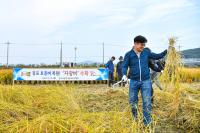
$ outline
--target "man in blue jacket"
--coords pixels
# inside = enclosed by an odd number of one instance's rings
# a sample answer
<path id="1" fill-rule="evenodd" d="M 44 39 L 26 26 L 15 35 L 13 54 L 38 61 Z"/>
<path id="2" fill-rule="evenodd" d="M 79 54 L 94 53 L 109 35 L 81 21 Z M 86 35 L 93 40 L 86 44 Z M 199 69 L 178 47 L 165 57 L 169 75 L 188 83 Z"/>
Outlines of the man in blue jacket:
<path id="1" fill-rule="evenodd" d="M 110 87 L 114 82 L 114 66 L 113 62 L 115 59 L 115 58 L 113 55 L 110 60 L 106 63 L 105 67 L 109 70 L 109 81 L 108 82 L 110 83 L 108 83 Z"/>
<path id="2" fill-rule="evenodd" d="M 122 68 L 123 75 L 122 79 L 123 81 L 127 81 L 127 71 L 129 67 L 130 74 L 130 78 L 129 97 L 129 102 L 131 106 L 133 117 L 136 121 L 137 117 L 138 97 L 138 93 L 141 87 L 141 91 L 143 106 L 143 121 L 146 126 L 150 124 L 151 123 L 152 103 L 151 99 L 152 97 L 152 85 L 150 77 L 149 63 L 149 59 L 153 59 L 157 60 L 162 58 L 167 54 L 167 50 L 159 54 L 156 54 L 146 49 L 144 49 L 147 42 L 146 38 L 140 35 L 134 38 L 134 47 L 130 51 L 125 54 L 123 65 L 123 70 Z"/>

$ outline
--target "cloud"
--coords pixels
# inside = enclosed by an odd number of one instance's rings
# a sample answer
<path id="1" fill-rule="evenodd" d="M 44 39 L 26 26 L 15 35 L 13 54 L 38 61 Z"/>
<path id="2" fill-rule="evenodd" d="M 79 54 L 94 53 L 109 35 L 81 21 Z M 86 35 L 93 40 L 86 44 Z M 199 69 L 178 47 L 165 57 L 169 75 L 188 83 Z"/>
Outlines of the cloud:
<path id="1" fill-rule="evenodd" d="M 74 54 L 73 45 L 80 43 L 86 44 L 90 42 L 94 43 L 101 42 L 117 44 L 123 45 L 125 47 L 110 47 L 107 52 L 112 49 L 112 55 L 123 55 L 122 53 L 129 49 L 129 42 L 132 43 L 132 40 L 135 35 L 140 34 L 144 35 L 148 38 L 149 46 L 153 48 L 158 52 L 162 49 L 168 47 L 167 40 L 170 35 L 174 35 L 180 37 L 180 43 L 185 46 L 192 47 L 196 46 L 187 44 L 195 44 L 198 42 L 199 34 L 199 5 L 196 5 L 198 1 L 194 2 L 195 0 L 146 0 L 6 0 L 0 3 L 0 19 L 1 17 L 0 26 L 0 41 L 4 42 L 8 40 L 19 45 L 14 45 L 11 49 L 12 56 L 21 56 L 25 55 L 36 56 L 43 56 L 44 52 L 46 57 L 59 56 L 59 45 L 50 47 L 42 46 L 36 47 L 35 45 L 27 47 L 19 43 L 44 44 L 52 43 L 50 44 L 59 43 L 62 39 L 63 43 L 72 42 L 72 48 L 65 47 L 65 56 L 70 57 Z M 83 47 L 78 50 L 81 56 L 89 56 L 98 54 L 102 54 L 101 50 L 94 45 L 93 48 Z M 0 53 L 5 54 L 6 47 L 0 49 Z M 22 62 L 31 61 L 29 58 L 22 58 Z M 19 62 L 14 57 L 12 61 Z M 37 62 L 42 62 L 39 58 Z M 192 29 L 186 28 L 192 26 Z M 51 61 L 54 62 L 53 58 Z"/>
<path id="2" fill-rule="evenodd" d="M 153 22 L 158 22 L 164 19 L 166 21 L 169 17 L 170 16 L 174 16 L 174 14 L 189 8 L 191 9 L 194 8 L 194 4 L 191 2 L 187 0 L 170 0 L 166 1 L 162 0 L 158 1 L 159 0 L 153 0 L 145 1 L 143 0 L 139 2 L 137 1 L 126 0 L 126 1 L 122 3 L 127 3 L 121 5 L 117 2 L 113 2 L 110 6 L 105 6 L 102 10 L 108 12 L 106 13 L 110 15 L 104 15 L 104 12 L 102 12 L 102 16 L 100 13 L 99 15 L 101 19 L 94 25 L 98 28 L 105 28 L 118 26 L 123 24 L 127 26 L 128 27 L 132 27 L 137 26 L 141 24 L 147 24 Z"/>
<path id="3" fill-rule="evenodd" d="M 173 0 L 163 1 L 151 0 L 147 1 L 143 0 L 142 1 L 122 0 L 115 1 L 113 0 L 69 0 L 29 0 L 31 1 L 23 0 L 17 0 L 19 1 L 12 0 L 8 0 L 0 5 L 1 10 L 0 16 L 3 21 L 0 21 L 0 28 L 4 30 L 8 30 L 10 32 L 21 31 L 33 33 L 41 35 L 47 35 L 59 29 L 60 30 L 62 26 L 65 26 L 80 19 L 80 16 L 91 17 L 91 21 L 95 20 L 91 27 L 99 29 L 100 28 L 113 28 L 119 26 L 128 27 L 132 27 L 137 26 L 144 23 L 156 22 L 164 18 L 166 19 L 171 15 L 188 7 L 192 7 L 194 5 L 187 0 Z"/>
<path id="4" fill-rule="evenodd" d="M 74 21 L 82 14 L 97 6 L 102 1 L 98 0 L 29 0 L 31 1 L 23 0 L 8 0 L 6 1 L 1 3 L 0 8 L 1 12 L 0 13 L 1 22 L 0 20 L 0 27 L 1 29 L 9 31 L 10 33 L 21 30 L 22 33 L 24 28 L 25 32 L 28 32 L 37 33 L 37 32 L 42 35 L 45 34 L 49 33 L 57 29 L 57 27 L 62 26 Z"/>
<path id="5" fill-rule="evenodd" d="M 115 10 L 110 10 L 108 14 L 110 15 L 101 16 L 99 22 L 98 22 L 95 24 L 96 28 L 102 28 L 113 27 L 125 24 L 131 22 L 129 21 L 134 21 L 135 17 L 134 15 L 136 11 L 134 8 L 129 9 L 131 8 L 126 9 L 128 8 L 124 9 L 126 8 L 123 8 Z"/>
<path id="6" fill-rule="evenodd" d="M 33 7 L 33 14 L 32 14 L 41 26 L 48 27 L 52 27 L 59 26 L 63 24 L 71 22 L 76 20 L 76 18 L 80 16 L 83 12 L 86 12 L 90 7 L 91 9 L 93 5 L 94 7 L 98 2 L 99 1 L 89 0 L 66 0 L 34 0 L 32 5 Z"/>
<path id="7" fill-rule="evenodd" d="M 192 3 L 186 0 L 169 0 L 167 1 L 156 2 L 148 3 L 148 4 L 146 8 L 144 8 L 144 12 L 142 13 L 141 17 L 139 17 L 135 24 L 136 25 L 143 23 L 147 23 L 155 21 L 161 21 L 159 20 L 164 18 L 162 17 L 165 17 L 169 15 L 172 15 L 177 12 L 184 10 L 185 8 L 192 7 L 193 5 Z"/>

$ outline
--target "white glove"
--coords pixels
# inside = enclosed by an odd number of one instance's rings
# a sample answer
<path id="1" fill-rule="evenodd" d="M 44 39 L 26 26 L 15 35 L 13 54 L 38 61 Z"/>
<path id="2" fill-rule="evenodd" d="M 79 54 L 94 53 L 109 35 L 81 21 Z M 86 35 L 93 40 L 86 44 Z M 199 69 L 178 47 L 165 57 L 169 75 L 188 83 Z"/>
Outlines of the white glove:
<path id="1" fill-rule="evenodd" d="M 123 83 L 124 82 L 127 82 L 128 79 L 126 75 L 125 74 L 122 78 Z"/>

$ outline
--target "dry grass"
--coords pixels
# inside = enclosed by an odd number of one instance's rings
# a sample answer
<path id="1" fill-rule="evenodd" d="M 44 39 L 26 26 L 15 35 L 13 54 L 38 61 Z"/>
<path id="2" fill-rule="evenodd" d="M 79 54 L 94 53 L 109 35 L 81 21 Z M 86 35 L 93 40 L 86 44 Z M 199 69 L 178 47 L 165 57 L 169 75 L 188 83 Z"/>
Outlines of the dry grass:
<path id="1" fill-rule="evenodd" d="M 153 127 L 147 128 L 143 126 L 141 110 L 139 110 L 140 118 L 138 123 L 134 122 L 132 119 L 131 113 L 128 102 L 128 89 L 117 88 L 113 90 L 104 85 L 75 85 L 71 86 L 59 85 L 40 85 L 36 86 L 18 85 L 14 86 L 6 85 L 0 86 L 0 132 L 14 132 L 12 133 L 21 132 L 19 133 L 28 132 L 59 132 L 104 133 L 125 133 L 152 132 L 175 131 L 173 132 L 182 131 L 198 132 L 200 121 L 199 119 L 200 115 L 200 84 L 192 84 L 193 86 L 185 84 L 182 85 L 184 93 L 181 97 L 182 102 L 177 113 L 176 118 L 170 117 L 173 107 L 170 105 L 173 100 L 173 95 L 169 92 L 162 92 L 155 88 L 155 95 L 153 119 L 154 120 Z M 141 106 L 141 98 L 140 100 L 139 106 Z M 197 86 L 197 90 L 193 88 Z"/>
<path id="2" fill-rule="evenodd" d="M 106 132 L 113 133 L 120 132 L 118 133 L 127 132 L 147 132 L 150 128 L 143 128 L 142 121 L 138 123 L 132 122 L 131 115 L 129 110 L 127 101 L 124 100 L 128 97 L 125 94 L 119 91 L 114 91 L 106 89 L 93 94 L 87 93 L 81 89 L 76 89 L 75 86 L 59 86 L 55 85 L 29 86 L 7 86 L 3 85 L 5 86 L 0 86 L 0 132 L 14 132 L 12 133 L 21 132 L 75 132 L 73 133 L 82 132 L 87 132 L 92 133 L 96 132 L 100 133 Z M 118 103 L 117 98 L 121 99 L 123 97 L 124 101 Z M 99 86 L 93 86 L 97 91 Z M 89 90 L 92 86 L 86 89 L 89 93 Z"/>

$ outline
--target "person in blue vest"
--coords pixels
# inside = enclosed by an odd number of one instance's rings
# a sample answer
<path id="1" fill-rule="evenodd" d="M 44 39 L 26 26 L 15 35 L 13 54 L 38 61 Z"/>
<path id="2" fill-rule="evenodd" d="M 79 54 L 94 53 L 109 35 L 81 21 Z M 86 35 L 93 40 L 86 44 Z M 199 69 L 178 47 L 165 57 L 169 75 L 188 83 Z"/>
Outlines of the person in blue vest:
<path id="1" fill-rule="evenodd" d="M 138 93 L 140 89 L 141 91 L 142 101 L 143 121 L 145 126 L 151 125 L 152 119 L 151 121 L 152 105 L 152 99 L 151 101 L 152 95 L 152 85 L 150 77 L 149 63 L 149 59 L 152 59 L 157 60 L 162 58 L 167 54 L 167 50 L 166 50 L 159 54 L 153 53 L 146 49 L 144 49 L 147 42 L 146 38 L 140 35 L 134 38 L 134 45 L 132 49 L 125 54 L 124 59 L 122 71 L 123 75 L 122 80 L 127 83 L 127 71 L 129 67 L 130 74 L 130 78 L 129 95 L 129 103 L 130 103 L 133 116 L 133 119 L 137 121 L 137 117 L 138 99 Z"/>
<path id="2" fill-rule="evenodd" d="M 105 67 L 109 70 L 109 76 L 108 85 L 111 86 L 114 82 L 114 63 L 113 63 L 115 59 L 115 58 L 113 55 L 110 60 L 106 63 Z"/>

